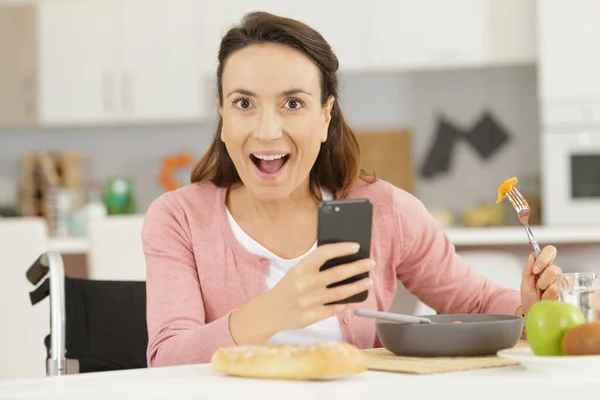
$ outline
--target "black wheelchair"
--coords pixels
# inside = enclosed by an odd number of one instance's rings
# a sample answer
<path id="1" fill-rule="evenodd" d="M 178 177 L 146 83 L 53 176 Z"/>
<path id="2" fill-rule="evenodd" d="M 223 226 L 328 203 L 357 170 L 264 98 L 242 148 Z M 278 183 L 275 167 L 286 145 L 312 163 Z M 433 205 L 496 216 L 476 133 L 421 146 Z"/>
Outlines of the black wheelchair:
<path id="1" fill-rule="evenodd" d="M 80 373 L 141 368 L 147 368 L 146 351 L 148 340 L 146 321 L 146 285 L 144 281 L 119 281 L 79 279 L 65 276 L 63 258 L 59 252 L 50 251 L 41 255 L 26 272 L 27 280 L 36 287 L 29 293 L 32 306 L 41 306 L 40 302 L 49 296 L 50 304 L 50 333 L 44 340 L 47 351 L 46 358 L 46 375 L 51 376 Z"/>

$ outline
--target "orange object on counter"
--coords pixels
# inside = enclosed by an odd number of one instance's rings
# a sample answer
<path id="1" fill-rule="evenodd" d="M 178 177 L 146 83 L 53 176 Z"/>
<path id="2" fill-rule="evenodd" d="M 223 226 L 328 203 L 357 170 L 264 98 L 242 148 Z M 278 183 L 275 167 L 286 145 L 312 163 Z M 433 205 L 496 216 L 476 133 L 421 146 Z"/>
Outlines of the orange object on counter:
<path id="1" fill-rule="evenodd" d="M 171 155 L 164 156 L 159 177 L 159 181 L 166 191 L 171 191 L 177 189 L 183 185 L 175 179 L 174 175 L 178 169 L 188 167 L 192 162 L 192 156 L 188 153 L 179 153 Z"/>

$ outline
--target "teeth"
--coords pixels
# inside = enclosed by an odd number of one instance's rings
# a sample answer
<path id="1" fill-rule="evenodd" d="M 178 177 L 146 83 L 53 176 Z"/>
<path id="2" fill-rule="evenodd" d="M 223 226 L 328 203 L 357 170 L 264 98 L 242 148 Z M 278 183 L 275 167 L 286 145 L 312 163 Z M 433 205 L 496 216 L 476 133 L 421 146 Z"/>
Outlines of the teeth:
<path id="1" fill-rule="evenodd" d="M 254 155 L 254 157 L 255 157 L 262 160 L 273 160 L 280 159 L 286 156 L 286 154 L 279 154 L 277 155 Z"/>

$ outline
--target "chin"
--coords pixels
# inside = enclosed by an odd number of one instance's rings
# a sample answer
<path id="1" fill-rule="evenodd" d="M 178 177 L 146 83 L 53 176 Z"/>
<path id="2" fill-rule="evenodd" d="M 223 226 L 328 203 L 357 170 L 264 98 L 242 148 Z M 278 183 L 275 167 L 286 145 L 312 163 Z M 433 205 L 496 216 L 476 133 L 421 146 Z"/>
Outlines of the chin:
<path id="1" fill-rule="evenodd" d="M 290 197 L 293 191 L 289 186 L 285 184 L 281 185 L 256 185 L 251 184 L 246 186 L 249 192 L 258 200 L 264 202 L 276 202 L 284 200 Z"/>

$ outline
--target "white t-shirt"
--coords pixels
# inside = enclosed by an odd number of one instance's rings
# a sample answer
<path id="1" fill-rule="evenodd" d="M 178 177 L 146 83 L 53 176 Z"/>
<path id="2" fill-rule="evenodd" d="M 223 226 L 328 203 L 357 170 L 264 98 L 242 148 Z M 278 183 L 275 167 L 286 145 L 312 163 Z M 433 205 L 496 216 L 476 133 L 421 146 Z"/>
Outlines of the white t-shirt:
<path id="1" fill-rule="evenodd" d="M 276 285 L 291 268 L 295 265 L 304 257 L 316 248 L 316 241 L 313 245 L 305 254 L 294 259 L 283 259 L 274 254 L 256 241 L 245 232 L 237 223 L 227 209 L 227 217 L 236 239 L 249 251 L 259 256 L 269 258 L 271 262 L 266 278 L 266 289 L 269 290 Z M 273 336 L 267 343 L 270 344 L 293 344 L 308 345 L 320 342 L 329 341 L 343 341 L 343 337 L 337 317 L 334 316 L 318 322 L 303 329 L 295 330 L 282 331 Z M 321 188 L 321 192 L 324 200 L 329 200 L 332 198 L 331 194 Z"/>

